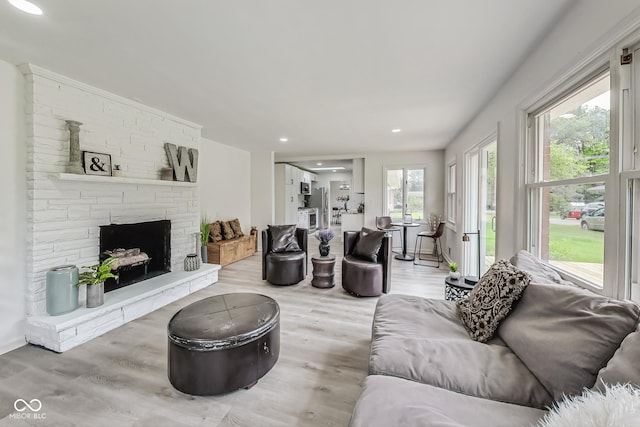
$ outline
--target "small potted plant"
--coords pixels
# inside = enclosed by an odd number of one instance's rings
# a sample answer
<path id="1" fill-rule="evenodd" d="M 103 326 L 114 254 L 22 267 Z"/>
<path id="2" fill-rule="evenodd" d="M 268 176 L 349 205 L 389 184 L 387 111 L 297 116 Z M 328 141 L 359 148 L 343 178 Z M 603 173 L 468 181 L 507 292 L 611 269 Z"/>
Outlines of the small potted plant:
<path id="1" fill-rule="evenodd" d="M 87 292 L 86 301 L 87 308 L 92 308 L 100 306 L 104 303 L 104 283 L 106 279 L 113 278 L 117 279 L 117 275 L 113 274 L 112 270 L 112 266 L 118 259 L 111 257 L 106 259 L 101 263 L 91 266 L 82 267 L 84 270 L 79 275 L 78 285 L 86 285 Z"/>
<path id="2" fill-rule="evenodd" d="M 458 271 L 458 267 L 456 262 L 452 262 L 448 264 L 449 266 L 450 271 L 449 276 L 451 279 L 458 280 L 460 277 L 460 272 Z"/>
<path id="3" fill-rule="evenodd" d="M 319 247 L 319 251 L 321 256 L 328 256 L 330 251 L 330 246 L 329 242 L 334 238 L 335 234 L 331 229 L 319 229 L 314 235 L 320 242 Z"/>

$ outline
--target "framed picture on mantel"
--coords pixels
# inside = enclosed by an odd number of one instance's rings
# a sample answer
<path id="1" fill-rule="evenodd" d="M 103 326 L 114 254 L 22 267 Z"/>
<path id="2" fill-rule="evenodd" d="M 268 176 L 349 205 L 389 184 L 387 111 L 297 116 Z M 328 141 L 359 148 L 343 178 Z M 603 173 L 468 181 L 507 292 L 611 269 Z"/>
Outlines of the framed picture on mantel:
<path id="1" fill-rule="evenodd" d="M 111 156 L 108 154 L 85 151 L 83 153 L 83 161 L 85 174 L 92 175 L 112 176 Z"/>

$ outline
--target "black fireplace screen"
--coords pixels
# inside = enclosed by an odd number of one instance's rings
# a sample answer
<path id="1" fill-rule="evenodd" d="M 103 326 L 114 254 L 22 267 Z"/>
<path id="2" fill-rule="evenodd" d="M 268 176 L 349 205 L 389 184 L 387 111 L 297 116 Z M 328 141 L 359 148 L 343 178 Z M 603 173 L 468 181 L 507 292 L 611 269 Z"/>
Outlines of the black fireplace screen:
<path id="1" fill-rule="evenodd" d="M 171 271 L 171 222 L 167 220 L 154 221 L 131 224 L 115 224 L 100 226 L 100 261 L 112 256 L 118 258 L 117 267 L 118 280 L 110 279 L 105 282 L 105 292 L 124 287 Z"/>

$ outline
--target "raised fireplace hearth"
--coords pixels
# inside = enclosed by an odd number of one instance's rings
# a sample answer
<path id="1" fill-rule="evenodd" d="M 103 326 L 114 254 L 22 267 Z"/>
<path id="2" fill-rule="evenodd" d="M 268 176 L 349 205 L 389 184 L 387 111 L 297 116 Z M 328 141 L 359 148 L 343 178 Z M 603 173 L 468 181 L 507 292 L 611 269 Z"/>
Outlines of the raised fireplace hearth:
<path id="1" fill-rule="evenodd" d="M 114 264 L 117 268 L 118 279 L 108 279 L 105 283 L 105 292 L 107 292 L 167 273 L 171 271 L 171 220 L 159 220 L 129 224 L 115 224 L 100 226 L 100 261 L 110 257 L 115 257 L 119 260 Z"/>

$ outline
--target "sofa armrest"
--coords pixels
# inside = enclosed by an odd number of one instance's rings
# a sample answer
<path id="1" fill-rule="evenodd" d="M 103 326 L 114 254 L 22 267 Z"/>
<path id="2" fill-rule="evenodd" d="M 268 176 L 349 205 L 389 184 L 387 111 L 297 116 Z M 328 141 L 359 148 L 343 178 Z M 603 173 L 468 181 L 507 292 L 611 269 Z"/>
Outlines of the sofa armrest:
<path id="1" fill-rule="evenodd" d="M 390 291 L 391 281 L 391 268 L 393 256 L 392 247 L 392 238 L 389 236 L 384 236 L 382 242 L 381 247 L 379 251 L 378 256 L 379 262 L 383 264 L 383 293 L 387 293 Z"/>
<path id="2" fill-rule="evenodd" d="M 350 255 L 353 251 L 359 237 L 360 231 L 345 231 L 343 234 L 343 242 L 344 256 Z"/>

